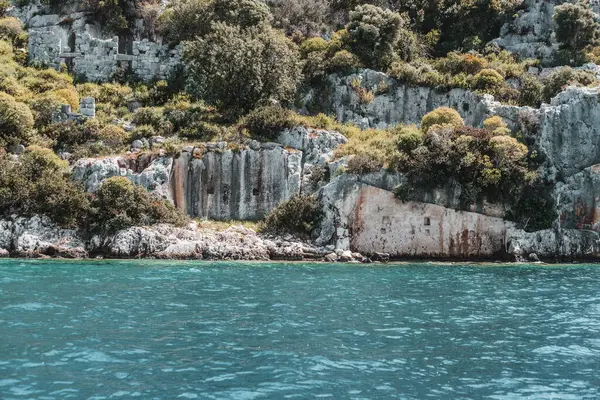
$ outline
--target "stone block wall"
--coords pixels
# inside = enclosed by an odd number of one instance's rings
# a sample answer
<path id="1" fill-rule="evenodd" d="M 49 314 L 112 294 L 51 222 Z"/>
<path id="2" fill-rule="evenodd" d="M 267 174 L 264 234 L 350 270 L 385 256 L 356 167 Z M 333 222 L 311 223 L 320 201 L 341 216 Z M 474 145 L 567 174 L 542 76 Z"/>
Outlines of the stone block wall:
<path id="1" fill-rule="evenodd" d="M 142 80 L 149 81 L 157 79 L 167 79 L 179 70 L 181 65 L 182 45 L 174 48 L 147 40 L 133 41 L 131 55 L 119 51 L 119 38 L 99 39 L 87 32 L 76 33 L 74 48 L 71 47 L 60 38 L 66 36 L 61 26 L 51 26 L 38 29 L 30 29 L 29 46 L 29 63 L 40 63 L 56 68 L 62 63 L 71 64 L 73 74 L 94 82 L 108 82 L 120 68 L 129 68 L 134 75 Z"/>
<path id="2" fill-rule="evenodd" d="M 62 52 L 62 40 L 53 31 L 31 30 L 29 32 L 29 41 L 28 45 L 29 49 L 29 56 L 30 62 L 37 62 L 42 64 L 54 66 L 56 63 L 58 55 Z"/>

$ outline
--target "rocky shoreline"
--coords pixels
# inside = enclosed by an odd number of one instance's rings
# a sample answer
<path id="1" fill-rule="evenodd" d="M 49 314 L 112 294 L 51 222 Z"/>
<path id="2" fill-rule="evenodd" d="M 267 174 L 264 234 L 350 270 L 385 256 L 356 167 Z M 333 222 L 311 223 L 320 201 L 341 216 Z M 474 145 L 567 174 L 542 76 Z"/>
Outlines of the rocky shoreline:
<path id="1" fill-rule="evenodd" d="M 356 262 L 387 261 L 386 255 L 381 254 L 371 258 L 346 250 L 336 249 L 332 246 L 317 246 L 289 235 L 279 236 L 259 234 L 252 229 L 238 225 L 234 225 L 222 231 L 199 228 L 194 221 L 185 227 L 176 227 L 164 224 L 147 227 L 134 227 L 116 232 L 110 235 L 92 235 L 73 229 L 64 229 L 54 225 L 47 217 L 37 216 L 29 218 L 13 216 L 12 218 L 0 220 L 0 257 L 31 258 L 64 258 L 77 259 L 100 258 L 132 259 L 137 258 L 187 260 L 231 260 L 264 261 L 275 260 L 298 261 Z"/>
<path id="2" fill-rule="evenodd" d="M 0 258 L 12 258 L 119 259 L 207 260 L 212 261 L 295 261 L 359 263 L 372 263 L 413 260 L 428 261 L 458 261 L 537 262 L 541 260 L 533 253 L 525 256 L 513 253 L 499 254 L 495 257 L 449 257 L 441 255 L 437 257 L 405 257 L 397 258 L 385 253 L 376 253 L 365 255 L 348 250 L 336 248 L 332 245 L 319 246 L 308 240 L 304 240 L 288 235 L 281 236 L 262 234 L 241 225 L 233 225 L 226 229 L 220 230 L 199 227 L 195 221 L 184 227 L 176 227 L 165 224 L 161 224 L 149 227 L 133 227 L 108 235 L 92 235 L 78 230 L 61 228 L 52 223 L 47 217 L 35 216 L 28 218 L 15 216 L 0 220 Z M 557 262 L 557 259 L 544 261 Z"/>

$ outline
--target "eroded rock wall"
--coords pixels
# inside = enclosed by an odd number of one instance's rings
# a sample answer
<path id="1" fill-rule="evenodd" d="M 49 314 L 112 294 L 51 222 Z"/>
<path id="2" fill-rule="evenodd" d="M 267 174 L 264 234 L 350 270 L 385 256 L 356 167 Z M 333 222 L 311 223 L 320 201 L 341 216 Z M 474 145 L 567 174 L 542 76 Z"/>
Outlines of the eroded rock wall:
<path id="1" fill-rule="evenodd" d="M 220 152 L 212 151 L 194 156 L 193 152 L 182 152 L 174 161 L 170 181 L 173 202 L 190 216 L 222 220 L 255 220 L 261 218 L 280 203 L 300 191 L 302 167 L 302 153 L 295 150 L 287 150 L 277 144 L 256 150 L 244 149 L 238 151 L 226 150 Z"/>

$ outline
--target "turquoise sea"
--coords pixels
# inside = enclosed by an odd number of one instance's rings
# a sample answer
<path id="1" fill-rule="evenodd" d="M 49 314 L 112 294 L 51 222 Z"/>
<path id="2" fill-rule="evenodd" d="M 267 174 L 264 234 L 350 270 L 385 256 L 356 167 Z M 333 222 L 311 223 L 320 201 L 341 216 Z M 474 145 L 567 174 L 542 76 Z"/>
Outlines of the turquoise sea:
<path id="1" fill-rule="evenodd" d="M 357 265 L 127 261 L 47 261 L 0 260 L 0 399 L 316 399 L 600 399 L 600 266 L 482 265 L 439 264 Z"/>

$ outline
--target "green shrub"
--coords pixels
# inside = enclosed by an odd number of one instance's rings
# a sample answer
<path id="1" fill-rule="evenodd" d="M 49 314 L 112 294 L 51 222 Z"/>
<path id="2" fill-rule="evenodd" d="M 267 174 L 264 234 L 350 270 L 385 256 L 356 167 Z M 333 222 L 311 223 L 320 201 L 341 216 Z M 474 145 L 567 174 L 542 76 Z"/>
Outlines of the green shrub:
<path id="1" fill-rule="evenodd" d="M 392 11 L 367 4 L 358 6 L 350 14 L 350 21 L 346 28 L 348 35 L 348 45 L 350 46 L 352 53 L 356 54 L 366 66 L 386 70 L 393 60 L 401 31 L 405 23 L 401 15 Z"/>
<path id="2" fill-rule="evenodd" d="M 6 57 L 12 58 L 13 54 L 12 46 L 6 41 L 4 40 L 0 40 L 0 56 L 8 56 Z"/>
<path id="3" fill-rule="evenodd" d="M 123 146 L 128 139 L 129 135 L 122 127 L 114 125 L 107 125 L 98 132 L 98 138 L 104 142 L 108 146 L 113 148 L 117 148 Z"/>
<path id="4" fill-rule="evenodd" d="M 483 69 L 474 76 L 473 81 L 473 88 L 481 90 L 492 90 L 496 89 L 500 87 L 504 84 L 504 78 L 496 71 L 492 69 Z"/>
<path id="5" fill-rule="evenodd" d="M 105 29 L 110 32 L 118 33 L 130 26 L 125 15 L 125 9 L 126 5 L 124 1 L 120 0 L 84 0 L 86 6 L 88 6 Z"/>
<path id="6" fill-rule="evenodd" d="M 350 73 L 357 68 L 359 68 L 361 65 L 360 61 L 357 56 L 345 50 L 342 50 L 337 52 L 331 57 L 327 63 L 327 72 L 330 73 L 336 72 L 344 74 Z"/>
<path id="7" fill-rule="evenodd" d="M 136 110 L 133 116 L 132 122 L 137 125 L 150 125 L 156 128 L 160 127 L 163 121 L 163 111 L 161 108 L 151 107 L 143 107 Z"/>
<path id="8" fill-rule="evenodd" d="M 346 171 L 349 173 L 354 174 L 362 175 L 370 173 L 377 172 L 382 168 L 382 164 L 381 164 L 374 159 L 366 156 L 360 155 L 356 155 L 349 160 Z"/>
<path id="9" fill-rule="evenodd" d="M 39 129 L 44 129 L 53 122 L 53 115 L 58 112 L 59 112 L 63 103 L 63 99 L 57 96 L 55 93 L 49 92 L 35 97 L 30 103 L 31 110 L 33 113 L 35 121 L 35 127 Z"/>
<path id="10" fill-rule="evenodd" d="M 465 54 L 456 52 L 450 52 L 446 57 L 435 60 L 435 66 L 440 72 L 451 74 L 456 74 L 463 73 L 473 75 L 488 67 L 488 61 L 484 58 L 474 54 L 468 53 Z"/>
<path id="11" fill-rule="evenodd" d="M 279 106 L 265 106 L 252 111 L 239 122 L 240 127 L 247 130 L 253 137 L 265 140 L 275 140 L 280 133 L 286 129 L 290 129 L 298 125 L 299 121 L 295 113 Z"/>
<path id="12" fill-rule="evenodd" d="M 278 28 L 283 29 L 287 35 L 292 36 L 306 37 L 317 36 L 319 33 L 327 31 L 328 27 L 326 23 L 329 22 L 329 2 L 321 0 L 287 0 L 289 1 L 271 2 L 267 2 L 271 7 L 274 18 L 273 25 Z"/>
<path id="13" fill-rule="evenodd" d="M 188 71 L 190 88 L 196 95 L 227 113 L 230 118 L 236 118 L 272 98 L 280 101 L 292 100 L 300 79 L 301 65 L 297 48 L 291 41 L 275 31 L 267 28 L 249 28 L 245 30 L 223 24 L 213 24 L 210 33 L 205 36 L 187 44 L 185 49 L 184 58 Z"/>
<path id="14" fill-rule="evenodd" d="M 423 133 L 427 132 L 431 126 L 436 125 L 443 125 L 448 124 L 454 127 L 459 127 L 464 125 L 464 121 L 457 111 L 451 108 L 447 107 L 440 107 L 428 113 L 422 118 L 420 127 Z"/>
<path id="15" fill-rule="evenodd" d="M 156 132 L 153 126 L 149 125 L 139 125 L 141 126 L 136 126 L 131 133 L 131 139 L 133 140 L 140 139 L 144 138 L 149 139 L 155 136 L 157 136 Z"/>
<path id="16" fill-rule="evenodd" d="M 597 80 L 593 74 L 585 71 L 576 71 L 569 67 L 561 67 L 552 72 L 544 81 L 544 85 L 542 93 L 543 101 L 547 103 L 567 86 L 570 85 L 581 85 L 586 86 L 597 82 Z"/>
<path id="17" fill-rule="evenodd" d="M 406 126 L 399 126 L 392 129 L 397 132 L 397 146 L 400 151 L 404 153 L 409 154 L 418 147 L 423 144 L 423 132 L 415 126 L 412 125 Z"/>
<path id="18" fill-rule="evenodd" d="M 88 141 L 88 139 L 81 125 L 74 121 L 69 120 L 64 122 L 50 124 L 44 129 L 44 133 L 51 138 L 56 140 L 56 145 L 57 149 L 68 149 L 76 145 L 82 144 Z"/>
<path id="19" fill-rule="evenodd" d="M 564 3 L 559 5 L 554 8 L 554 14 L 553 18 L 556 24 L 556 30 L 555 28 L 556 37 L 562 48 L 574 52 L 580 51 L 589 46 L 598 44 L 600 37 L 600 25 L 597 21 L 597 17 L 590 7 L 588 3 L 580 2 L 575 4 L 569 3 Z"/>
<path id="20" fill-rule="evenodd" d="M 527 74 L 526 74 L 521 77 L 521 85 L 519 97 L 519 104 L 534 107 L 536 108 L 539 107 L 542 101 L 543 91 L 543 85 L 537 77 Z"/>
<path id="21" fill-rule="evenodd" d="M 14 45 L 23 44 L 19 42 L 19 37 L 25 33 L 22 22 L 18 19 L 13 17 L 7 17 L 3 18 L 0 18 L 0 39 L 6 40 Z"/>
<path id="22" fill-rule="evenodd" d="M 148 225 L 159 223 L 167 223 L 181 225 L 186 221 L 186 217 L 169 203 L 161 199 L 155 198 L 142 187 L 135 185 L 125 177 L 113 177 L 104 180 L 92 201 L 94 216 L 95 228 L 107 232 L 112 232 L 133 226 Z"/>
<path id="23" fill-rule="evenodd" d="M 32 137 L 34 124 L 34 118 L 30 109 L 26 104 L 16 101 L 12 96 L 0 92 L 0 147 L 4 144 L 28 144 Z"/>
<path id="24" fill-rule="evenodd" d="M 327 41 L 320 37 L 314 37 L 306 40 L 301 43 L 299 50 L 302 57 L 306 57 L 309 54 L 315 52 L 319 52 L 327 50 L 328 46 Z"/>
<path id="25" fill-rule="evenodd" d="M 272 16 L 267 6 L 260 1 L 254 0 L 175 0 L 170 2 L 167 9 L 158 19 L 158 30 L 165 37 L 175 42 L 193 40 L 206 35 L 211 31 L 211 23 L 222 23 L 244 29 L 266 24 L 272 20 Z"/>
<path id="26" fill-rule="evenodd" d="M 68 163 L 59 159 L 51 150 L 30 145 L 16 163 L 8 159 L 0 156 L 0 213 L 7 215 L 16 214 L 22 216 L 30 216 L 36 214 L 48 215 L 53 221 L 65 226 L 76 226 L 85 220 L 89 208 L 89 204 L 87 196 L 82 188 L 68 179 Z"/>
<path id="27" fill-rule="evenodd" d="M 167 154 L 175 154 L 181 151 L 183 143 L 182 142 L 178 137 L 170 137 L 165 140 L 163 148 Z"/>
<path id="28" fill-rule="evenodd" d="M 317 226 L 322 217 L 322 207 L 318 199 L 313 195 L 296 194 L 287 201 L 283 202 L 268 215 L 260 225 L 259 229 L 265 232 L 282 234 L 287 233 L 309 236 Z"/>
<path id="29" fill-rule="evenodd" d="M 9 8 L 11 4 L 9 0 L 0 0 L 0 17 L 4 17 L 8 8 Z"/>

